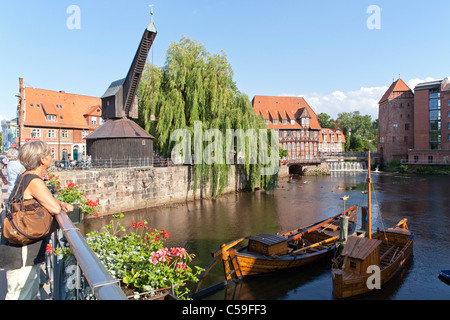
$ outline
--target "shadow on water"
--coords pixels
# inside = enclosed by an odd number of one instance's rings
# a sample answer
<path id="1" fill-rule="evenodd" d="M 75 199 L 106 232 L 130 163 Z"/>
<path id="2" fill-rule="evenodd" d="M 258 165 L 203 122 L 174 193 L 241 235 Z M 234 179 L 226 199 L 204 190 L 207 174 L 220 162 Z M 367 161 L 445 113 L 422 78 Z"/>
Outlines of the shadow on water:
<path id="1" fill-rule="evenodd" d="M 289 297 L 303 291 L 303 287 L 307 284 L 313 282 L 322 277 L 327 277 L 331 271 L 330 264 L 328 258 L 316 263 L 300 267 L 272 273 L 250 277 L 236 283 L 233 283 L 226 288 L 204 298 L 206 300 L 277 300 L 290 299 Z"/>

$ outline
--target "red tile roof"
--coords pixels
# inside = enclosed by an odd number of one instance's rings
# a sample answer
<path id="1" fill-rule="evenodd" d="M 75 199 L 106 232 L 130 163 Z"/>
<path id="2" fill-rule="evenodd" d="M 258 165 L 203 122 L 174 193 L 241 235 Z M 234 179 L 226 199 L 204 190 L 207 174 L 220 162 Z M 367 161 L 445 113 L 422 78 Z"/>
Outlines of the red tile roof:
<path id="1" fill-rule="evenodd" d="M 79 95 L 42 89 L 28 88 L 24 88 L 26 105 L 24 125 L 28 126 L 45 127 L 70 128 L 88 129 L 89 126 L 86 120 L 85 115 L 101 116 L 101 98 Z M 46 119 L 46 115 L 56 115 L 56 121 L 50 121 Z M 96 111 L 100 109 L 100 112 Z"/>
<path id="2" fill-rule="evenodd" d="M 318 121 L 316 113 L 312 109 L 305 100 L 304 98 L 298 97 L 286 97 L 264 96 L 255 96 L 252 102 L 255 113 L 263 116 L 264 119 L 269 119 L 268 129 L 303 129 L 299 119 L 303 112 L 307 111 L 311 117 L 310 122 L 310 128 L 313 129 L 320 130 L 321 127 Z M 278 124 L 273 124 L 272 120 L 268 115 L 270 113 L 271 117 L 278 120 Z M 295 124 L 291 126 L 290 121 L 291 119 L 295 120 Z M 287 124 L 282 124 L 282 119 L 287 119 Z"/>
<path id="3" fill-rule="evenodd" d="M 379 102 L 379 104 L 383 102 L 389 98 L 393 92 L 399 92 L 412 91 L 400 77 L 398 80 L 392 83 L 392 84 L 383 96 Z"/>

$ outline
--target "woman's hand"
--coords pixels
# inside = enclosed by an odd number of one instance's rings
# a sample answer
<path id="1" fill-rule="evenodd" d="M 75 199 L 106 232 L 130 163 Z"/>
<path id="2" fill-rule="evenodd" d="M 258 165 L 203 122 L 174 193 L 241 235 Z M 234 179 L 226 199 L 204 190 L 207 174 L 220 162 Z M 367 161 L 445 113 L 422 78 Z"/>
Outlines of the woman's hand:
<path id="1" fill-rule="evenodd" d="M 63 202 L 61 202 L 61 208 L 64 212 L 68 213 L 66 212 L 72 212 L 74 209 L 73 205 Z"/>

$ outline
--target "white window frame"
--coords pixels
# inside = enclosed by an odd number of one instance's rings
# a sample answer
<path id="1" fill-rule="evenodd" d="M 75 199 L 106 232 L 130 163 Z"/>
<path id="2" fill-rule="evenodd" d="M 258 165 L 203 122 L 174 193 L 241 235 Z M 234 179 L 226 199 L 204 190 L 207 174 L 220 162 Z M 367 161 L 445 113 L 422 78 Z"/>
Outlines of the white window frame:
<path id="1" fill-rule="evenodd" d="M 48 121 L 56 122 L 56 115 L 47 115 L 46 118 L 47 122 Z"/>
<path id="2" fill-rule="evenodd" d="M 31 138 L 41 138 L 41 129 L 33 129 L 31 133 Z"/>

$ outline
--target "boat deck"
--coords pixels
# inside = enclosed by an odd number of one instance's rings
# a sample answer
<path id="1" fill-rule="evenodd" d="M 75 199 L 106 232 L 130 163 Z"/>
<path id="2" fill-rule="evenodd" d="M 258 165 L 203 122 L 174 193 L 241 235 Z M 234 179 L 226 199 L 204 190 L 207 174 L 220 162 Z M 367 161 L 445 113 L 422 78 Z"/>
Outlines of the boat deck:
<path id="1" fill-rule="evenodd" d="M 380 268 L 383 269 L 387 267 L 391 264 L 398 252 L 402 250 L 403 248 L 404 247 L 396 244 L 390 245 L 383 243 L 382 243 L 380 247 Z"/>

